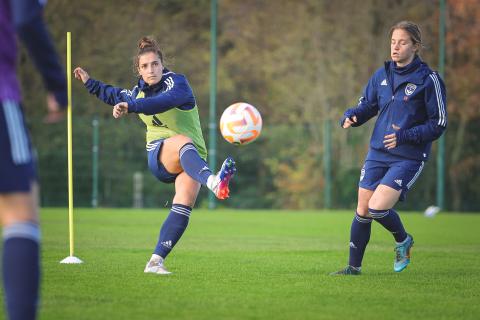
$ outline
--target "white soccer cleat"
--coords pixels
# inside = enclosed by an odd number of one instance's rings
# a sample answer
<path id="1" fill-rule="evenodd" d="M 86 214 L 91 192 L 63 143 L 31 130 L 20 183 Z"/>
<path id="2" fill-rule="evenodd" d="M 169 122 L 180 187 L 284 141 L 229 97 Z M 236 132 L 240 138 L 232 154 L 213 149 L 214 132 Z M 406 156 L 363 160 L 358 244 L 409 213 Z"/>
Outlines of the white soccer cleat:
<path id="1" fill-rule="evenodd" d="M 163 275 L 170 274 L 172 274 L 166 268 L 163 263 L 163 259 L 159 258 L 161 259 L 151 259 L 146 265 L 145 270 L 144 268 L 144 273 L 154 273 Z"/>

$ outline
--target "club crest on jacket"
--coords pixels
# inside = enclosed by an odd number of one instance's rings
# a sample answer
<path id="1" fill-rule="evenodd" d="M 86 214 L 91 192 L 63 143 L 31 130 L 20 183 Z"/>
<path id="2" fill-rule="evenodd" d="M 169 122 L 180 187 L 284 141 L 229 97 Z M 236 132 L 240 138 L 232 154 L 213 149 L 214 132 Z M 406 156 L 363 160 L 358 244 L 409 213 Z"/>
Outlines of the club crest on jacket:
<path id="1" fill-rule="evenodd" d="M 405 93 L 408 97 L 409 96 L 414 92 L 417 87 L 416 85 L 412 83 L 408 83 L 405 88 Z"/>

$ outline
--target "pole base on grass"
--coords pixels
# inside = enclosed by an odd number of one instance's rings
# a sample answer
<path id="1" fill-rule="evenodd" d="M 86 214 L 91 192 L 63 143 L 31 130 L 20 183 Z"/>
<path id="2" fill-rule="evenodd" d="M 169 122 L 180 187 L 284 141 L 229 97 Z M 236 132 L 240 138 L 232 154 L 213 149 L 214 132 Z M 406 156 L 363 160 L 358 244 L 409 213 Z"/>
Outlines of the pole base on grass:
<path id="1" fill-rule="evenodd" d="M 65 264 L 80 264 L 84 262 L 80 259 L 74 256 L 70 256 L 68 257 L 67 257 L 61 261 L 60 262 L 60 263 Z"/>

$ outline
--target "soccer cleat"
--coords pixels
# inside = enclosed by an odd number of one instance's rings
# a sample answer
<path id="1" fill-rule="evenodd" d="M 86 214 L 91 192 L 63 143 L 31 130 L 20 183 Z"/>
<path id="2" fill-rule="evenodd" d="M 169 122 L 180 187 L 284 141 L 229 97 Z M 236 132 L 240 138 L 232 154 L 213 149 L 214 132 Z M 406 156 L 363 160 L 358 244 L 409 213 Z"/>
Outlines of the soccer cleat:
<path id="1" fill-rule="evenodd" d="M 330 275 L 360 275 L 361 273 L 360 269 L 353 267 L 349 265 L 342 269 L 336 272 L 330 273 Z"/>
<path id="2" fill-rule="evenodd" d="M 212 190 L 218 199 L 225 199 L 229 197 L 229 182 L 234 175 L 236 171 L 235 162 L 233 158 L 227 157 L 223 163 L 221 168 L 217 174 L 215 175 L 214 182 Z"/>
<path id="3" fill-rule="evenodd" d="M 407 238 L 403 243 L 396 246 L 394 250 L 395 251 L 394 270 L 396 272 L 400 272 L 406 268 L 410 262 L 410 252 L 412 247 L 414 243 L 413 238 L 411 235 L 407 234 Z"/>
<path id="4" fill-rule="evenodd" d="M 163 275 L 170 274 L 171 274 L 165 267 L 163 263 L 163 259 L 151 259 L 147 264 L 144 270 L 144 273 L 154 273 Z"/>

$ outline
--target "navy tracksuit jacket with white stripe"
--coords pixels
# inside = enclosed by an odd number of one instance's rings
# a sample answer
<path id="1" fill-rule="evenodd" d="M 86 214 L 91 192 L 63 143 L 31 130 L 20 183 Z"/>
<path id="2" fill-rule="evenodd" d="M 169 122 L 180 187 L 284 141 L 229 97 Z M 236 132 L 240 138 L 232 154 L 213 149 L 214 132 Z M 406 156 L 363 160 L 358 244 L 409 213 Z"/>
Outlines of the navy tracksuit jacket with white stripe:
<path id="1" fill-rule="evenodd" d="M 382 160 L 381 156 L 388 152 L 390 156 L 397 156 L 405 158 L 423 161 L 428 159 L 432 142 L 441 136 L 447 125 L 446 95 L 444 83 L 438 74 L 430 69 L 417 55 L 410 64 L 404 67 L 397 67 L 393 61 L 387 61 L 384 66 L 376 71 L 369 81 L 359 102 L 358 106 L 347 110 L 341 122 L 347 117 L 357 116 L 357 122 L 352 126 L 359 126 L 378 114 L 378 118 L 375 125 L 370 142 L 371 151 L 366 160 Z M 384 136 L 396 132 L 397 146 L 392 149 L 386 149 L 383 142 Z"/>

